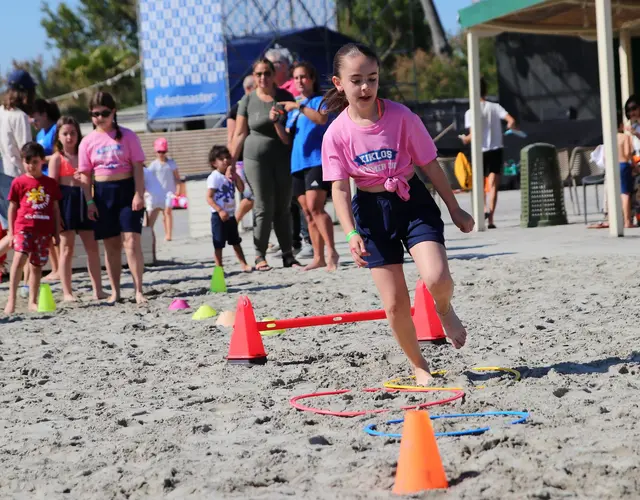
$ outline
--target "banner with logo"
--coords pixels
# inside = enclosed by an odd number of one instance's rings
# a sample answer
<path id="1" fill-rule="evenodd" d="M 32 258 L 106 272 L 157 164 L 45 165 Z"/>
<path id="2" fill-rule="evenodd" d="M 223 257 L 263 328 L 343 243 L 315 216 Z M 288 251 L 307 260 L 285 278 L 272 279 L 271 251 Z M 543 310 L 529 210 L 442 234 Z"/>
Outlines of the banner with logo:
<path id="1" fill-rule="evenodd" d="M 148 120 L 179 118 L 203 115 L 225 114 L 228 110 L 228 94 L 227 71 L 222 16 L 222 0 L 139 0 L 139 22 Z"/>

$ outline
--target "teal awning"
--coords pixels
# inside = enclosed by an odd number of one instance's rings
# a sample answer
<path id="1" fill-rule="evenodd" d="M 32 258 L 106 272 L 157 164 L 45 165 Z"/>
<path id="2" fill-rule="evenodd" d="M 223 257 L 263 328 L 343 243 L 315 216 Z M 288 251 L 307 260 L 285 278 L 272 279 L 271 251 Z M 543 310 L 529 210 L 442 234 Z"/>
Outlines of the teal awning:
<path id="1" fill-rule="evenodd" d="M 489 33 L 508 32 L 578 36 L 595 38 L 596 32 L 595 0 L 482 0 L 459 11 L 459 24 L 463 29 Z M 634 33 L 640 33 L 640 0 L 612 0 L 612 23 L 614 33 L 624 29 Z"/>

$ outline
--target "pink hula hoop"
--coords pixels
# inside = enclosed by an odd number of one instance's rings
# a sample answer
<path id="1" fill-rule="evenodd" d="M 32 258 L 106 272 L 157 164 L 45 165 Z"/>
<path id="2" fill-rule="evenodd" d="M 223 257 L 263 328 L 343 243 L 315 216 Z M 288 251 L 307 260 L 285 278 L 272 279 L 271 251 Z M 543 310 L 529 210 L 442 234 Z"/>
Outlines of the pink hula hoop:
<path id="1" fill-rule="evenodd" d="M 305 394 L 293 397 L 289 402 L 295 408 L 301 411 L 305 411 L 325 415 L 344 417 L 352 417 L 393 411 L 390 409 L 381 409 L 354 411 L 344 411 L 344 412 L 320 409 L 300 404 L 298 401 L 305 399 L 335 395 L 339 395 L 351 392 L 350 388 L 349 389 L 338 390 Z M 461 398 L 465 395 L 464 391 L 455 389 L 430 389 L 425 387 L 420 389 L 404 390 L 373 388 L 362 389 L 362 391 L 371 393 L 383 390 L 386 392 L 445 392 L 455 393 L 453 396 L 440 400 L 409 406 L 403 406 L 399 409 L 406 410 L 417 409 L 446 404 Z"/>

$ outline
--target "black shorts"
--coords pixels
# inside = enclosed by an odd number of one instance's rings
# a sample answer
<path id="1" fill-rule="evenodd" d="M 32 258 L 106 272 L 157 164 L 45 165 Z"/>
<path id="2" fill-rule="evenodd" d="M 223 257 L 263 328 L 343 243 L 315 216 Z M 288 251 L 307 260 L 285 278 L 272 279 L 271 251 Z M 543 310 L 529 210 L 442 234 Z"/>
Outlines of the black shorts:
<path id="1" fill-rule="evenodd" d="M 211 227 L 213 244 L 215 249 L 221 249 L 225 247 L 225 243 L 232 245 L 239 245 L 242 241 L 238 231 L 238 224 L 234 216 L 230 216 L 227 221 L 223 222 L 218 213 L 212 211 L 211 218 Z"/>
<path id="2" fill-rule="evenodd" d="M 94 182 L 94 199 L 98 212 L 98 218 L 94 223 L 95 240 L 102 240 L 118 236 L 124 233 L 135 233 L 140 234 L 142 230 L 143 220 L 145 210 L 134 211 L 131 206 L 135 193 L 135 183 L 133 178 L 116 181 Z"/>
<path id="3" fill-rule="evenodd" d="M 488 177 L 491 173 L 500 175 L 502 174 L 503 164 L 503 148 L 501 148 L 483 152 L 483 164 L 484 176 Z"/>
<path id="4" fill-rule="evenodd" d="M 444 226 L 440 210 L 424 184 L 415 174 L 409 182 L 410 190 L 410 199 L 404 202 L 396 193 L 390 192 L 372 193 L 358 190 L 352 201 L 352 207 L 357 229 L 364 241 L 366 249 L 370 255 L 363 257 L 370 268 L 393 264 L 402 264 L 404 260 L 404 249 L 409 250 L 418 243 L 425 241 L 433 241 L 444 245 Z"/>
<path id="5" fill-rule="evenodd" d="M 83 193 L 81 187 L 76 187 L 61 185 L 60 188 L 62 197 L 59 203 L 63 231 L 81 231 L 94 229 L 94 223 L 88 218 L 86 201 Z"/>
<path id="6" fill-rule="evenodd" d="M 306 191 L 317 190 L 331 191 L 331 183 L 323 181 L 323 177 L 322 166 L 317 166 L 315 167 L 310 167 L 296 172 L 292 174 L 292 187 L 293 197 L 297 199 L 299 196 L 304 195 Z"/>

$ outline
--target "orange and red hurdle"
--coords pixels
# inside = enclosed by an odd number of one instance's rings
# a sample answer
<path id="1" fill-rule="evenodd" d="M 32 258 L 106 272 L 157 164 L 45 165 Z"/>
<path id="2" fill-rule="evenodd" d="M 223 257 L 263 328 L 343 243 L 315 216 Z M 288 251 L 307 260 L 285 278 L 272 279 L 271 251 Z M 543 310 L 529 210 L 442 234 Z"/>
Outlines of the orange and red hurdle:
<path id="1" fill-rule="evenodd" d="M 241 296 L 238 301 L 235 320 L 227 359 L 228 363 L 255 364 L 264 364 L 267 360 L 267 355 L 259 332 L 300 328 L 386 319 L 386 312 L 382 309 L 369 311 L 353 312 L 319 316 L 311 316 L 287 319 L 280 319 L 257 322 L 255 318 L 252 304 L 247 296 Z M 436 311 L 433 299 L 423 282 L 419 280 L 416 287 L 414 305 L 411 310 L 418 341 L 440 343 L 446 342 L 443 328 Z"/>

